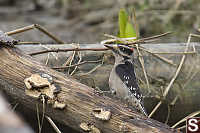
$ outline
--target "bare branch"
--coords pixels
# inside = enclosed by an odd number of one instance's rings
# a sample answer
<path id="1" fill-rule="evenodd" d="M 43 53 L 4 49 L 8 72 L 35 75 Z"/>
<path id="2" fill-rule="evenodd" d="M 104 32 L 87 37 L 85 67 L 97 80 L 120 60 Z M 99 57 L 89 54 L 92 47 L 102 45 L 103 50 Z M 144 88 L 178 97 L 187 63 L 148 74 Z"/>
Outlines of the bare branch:
<path id="1" fill-rule="evenodd" d="M 64 42 L 56 37 L 56 36 L 51 33 L 47 31 L 48 30 L 43 27 L 37 24 L 32 24 L 34 25 L 31 25 L 18 29 L 11 31 L 5 33 L 8 35 L 12 35 L 20 33 L 31 30 L 36 28 L 37 29 L 45 34 L 57 42 L 57 43 L 64 44 Z"/>
<path id="2" fill-rule="evenodd" d="M 45 53 L 52 52 L 61 52 L 76 51 L 105 51 L 110 49 L 106 48 L 68 48 L 66 49 L 57 49 L 45 50 L 37 52 L 30 53 L 29 55 L 31 55 L 31 56 Z"/>

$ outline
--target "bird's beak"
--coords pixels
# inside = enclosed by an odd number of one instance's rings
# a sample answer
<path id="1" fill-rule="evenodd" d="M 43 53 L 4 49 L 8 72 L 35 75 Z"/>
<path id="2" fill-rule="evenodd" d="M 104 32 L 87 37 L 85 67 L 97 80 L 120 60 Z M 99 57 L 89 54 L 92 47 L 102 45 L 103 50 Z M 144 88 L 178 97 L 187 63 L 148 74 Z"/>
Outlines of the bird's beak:
<path id="1" fill-rule="evenodd" d="M 117 49 L 117 45 L 109 45 L 111 44 L 107 45 L 109 44 L 104 44 L 104 46 L 113 51 L 116 51 Z"/>

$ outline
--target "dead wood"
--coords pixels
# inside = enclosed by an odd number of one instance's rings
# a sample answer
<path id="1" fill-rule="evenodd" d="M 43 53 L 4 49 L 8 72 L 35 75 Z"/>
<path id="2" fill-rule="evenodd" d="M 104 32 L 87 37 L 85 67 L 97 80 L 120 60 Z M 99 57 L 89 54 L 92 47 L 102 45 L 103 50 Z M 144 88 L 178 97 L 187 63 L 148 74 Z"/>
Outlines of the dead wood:
<path id="1" fill-rule="evenodd" d="M 131 110 L 118 101 L 107 97 L 98 95 L 94 90 L 94 89 L 80 83 L 73 79 L 67 77 L 63 74 L 53 70 L 39 63 L 29 56 L 26 55 L 21 51 L 17 48 L 11 45 L 7 45 L 8 41 L 12 43 L 10 40 L 1 42 L 0 55 L 0 81 L 1 89 L 3 90 L 14 99 L 20 103 L 36 111 L 35 104 L 39 102 L 39 107 L 42 108 L 42 104 L 41 99 L 46 101 L 46 114 L 53 119 L 58 121 L 79 131 L 98 132 L 110 133 L 127 132 L 158 132 L 163 133 L 176 132 L 170 128 L 166 125 L 154 120 L 147 118 L 140 114 L 136 112 Z M 38 97 L 35 95 L 28 95 L 31 94 L 26 91 L 29 90 L 36 92 L 35 94 L 41 93 Z M 46 79 L 44 84 L 38 81 Z M 31 84 L 25 85 L 24 80 Z M 7 36 L 0 36 L 4 38 L 4 41 Z M 45 88 L 48 91 L 44 91 Z"/>

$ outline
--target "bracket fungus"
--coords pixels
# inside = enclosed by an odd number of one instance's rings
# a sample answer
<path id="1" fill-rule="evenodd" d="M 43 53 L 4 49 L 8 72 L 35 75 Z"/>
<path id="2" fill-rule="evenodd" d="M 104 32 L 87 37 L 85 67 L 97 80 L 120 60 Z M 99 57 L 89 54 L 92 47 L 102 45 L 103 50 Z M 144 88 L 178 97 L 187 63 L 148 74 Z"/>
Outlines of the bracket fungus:
<path id="1" fill-rule="evenodd" d="M 110 119 L 111 115 L 111 114 L 110 110 L 106 110 L 102 108 L 98 108 L 94 109 L 92 114 L 97 118 L 104 121 L 108 121 Z"/>
<path id="2" fill-rule="evenodd" d="M 88 123 L 81 123 L 80 126 L 81 129 L 86 132 L 93 133 L 101 133 L 101 131 L 92 124 Z"/>
<path id="3" fill-rule="evenodd" d="M 39 74 L 33 74 L 29 77 L 24 80 L 24 81 L 26 87 L 25 91 L 26 95 L 28 95 L 35 98 L 40 98 L 41 95 L 45 95 L 43 96 L 47 97 L 47 103 L 49 103 L 53 104 L 53 108 L 62 109 L 64 109 L 66 106 L 66 104 L 59 102 L 56 99 L 56 94 L 61 90 L 59 86 L 54 84 L 53 79 L 50 75 L 43 73 Z"/>
<path id="4" fill-rule="evenodd" d="M 26 86 L 27 89 L 25 91 L 26 94 L 33 97 L 38 98 L 39 98 L 39 96 L 43 94 L 44 95 L 50 98 L 51 99 L 53 99 L 55 95 L 54 96 L 54 92 L 56 89 L 55 85 L 53 83 L 52 77 L 48 75 L 48 77 L 43 77 L 44 74 L 32 74 L 30 77 L 25 79 L 24 82 Z M 47 75 L 46 73 L 45 75 Z"/>

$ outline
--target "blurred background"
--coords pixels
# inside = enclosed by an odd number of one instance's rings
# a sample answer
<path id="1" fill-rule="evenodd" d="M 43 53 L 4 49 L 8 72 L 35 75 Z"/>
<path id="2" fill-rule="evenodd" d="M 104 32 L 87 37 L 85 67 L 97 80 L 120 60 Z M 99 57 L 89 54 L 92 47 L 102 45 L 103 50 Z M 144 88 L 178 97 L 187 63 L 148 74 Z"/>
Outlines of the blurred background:
<path id="1" fill-rule="evenodd" d="M 118 29 L 118 12 L 120 8 L 124 8 L 129 11 L 133 8 L 135 9 L 141 37 L 147 37 L 163 33 L 169 31 L 173 31 L 173 34 L 165 37 L 154 43 L 165 42 L 163 43 L 178 42 L 186 42 L 189 33 L 198 33 L 200 26 L 200 1 L 198 0 L 142 0 L 87 0 L 0 0 L 0 30 L 6 32 L 30 25 L 35 24 L 39 24 L 58 37 L 66 43 L 97 43 L 107 38 L 102 35 L 105 33 L 115 35 L 117 35 Z M 24 41 L 34 41 L 44 43 L 54 43 L 51 39 L 42 33 L 35 30 L 34 30 L 14 35 L 15 38 Z M 38 126 L 35 112 L 28 111 L 21 106 L 17 106 L 16 110 L 20 112 L 33 128 L 37 131 Z M 49 130 L 51 127 L 48 123 L 44 121 L 43 132 L 54 132 L 54 129 Z M 172 116 L 168 124 L 172 124 L 184 116 L 185 114 L 175 120 L 172 114 Z M 61 125 L 58 126 L 64 131 L 68 131 L 69 129 Z M 110 67 L 106 66 L 106 70 L 110 71 L 112 64 Z M 159 120 L 165 122 L 161 120 L 161 115 L 157 115 Z M 17 104 L 12 101 L 13 106 Z M 105 68 L 101 70 L 105 72 Z M 163 110 L 167 110 L 167 108 L 163 108 Z M 174 114 L 178 114 L 175 110 Z"/>
<path id="2" fill-rule="evenodd" d="M 200 25 L 200 17 L 199 13 L 200 9 L 200 0 L 169 0 L 165 1 L 159 0 L 112 0 L 108 0 L 104 1 L 100 0 L 27 0 L 0 0 L 0 29 L 4 31 L 8 31 L 36 23 L 46 27 L 50 31 L 51 31 L 58 36 L 67 43 L 75 42 L 78 43 L 95 43 L 105 39 L 102 34 L 106 33 L 116 35 L 118 28 L 117 29 L 118 23 L 117 18 L 118 12 L 120 8 L 125 8 L 128 10 L 134 7 L 136 12 L 136 15 L 140 30 L 141 37 L 146 37 L 162 33 L 169 31 L 174 31 L 174 34 L 169 37 L 165 37 L 161 42 L 185 42 L 189 33 L 196 33 Z M 43 34 L 39 34 L 36 30 L 37 34 L 34 32 L 29 32 L 25 34 L 18 34 L 19 38 L 23 40 L 26 38 L 26 41 L 37 41 L 42 40 L 42 42 L 50 42 L 51 40 Z"/>

